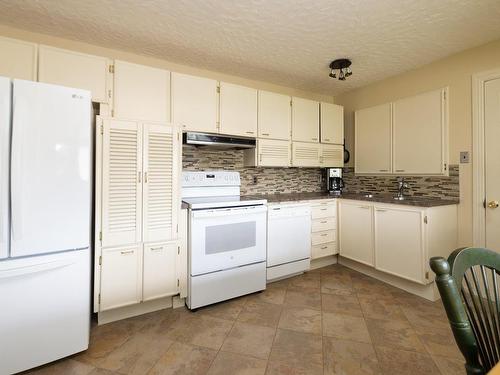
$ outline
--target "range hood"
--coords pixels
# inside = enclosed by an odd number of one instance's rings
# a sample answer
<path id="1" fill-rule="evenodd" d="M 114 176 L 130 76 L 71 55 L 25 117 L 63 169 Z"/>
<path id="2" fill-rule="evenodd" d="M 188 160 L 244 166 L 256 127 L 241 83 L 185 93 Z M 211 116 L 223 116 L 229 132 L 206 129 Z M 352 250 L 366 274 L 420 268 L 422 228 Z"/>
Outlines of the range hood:
<path id="1" fill-rule="evenodd" d="M 256 147 L 256 142 L 255 138 L 238 137 L 234 136 L 229 136 L 216 134 L 193 132 L 187 132 L 183 134 L 183 144 L 197 146 L 201 146 L 222 149 L 247 149 Z"/>

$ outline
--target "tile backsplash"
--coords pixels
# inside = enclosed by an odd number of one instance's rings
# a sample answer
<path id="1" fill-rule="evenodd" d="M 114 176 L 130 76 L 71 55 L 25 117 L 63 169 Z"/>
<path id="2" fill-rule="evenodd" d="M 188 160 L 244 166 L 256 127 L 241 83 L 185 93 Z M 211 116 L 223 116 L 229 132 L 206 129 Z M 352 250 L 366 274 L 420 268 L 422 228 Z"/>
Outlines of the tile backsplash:
<path id="1" fill-rule="evenodd" d="M 459 200 L 459 165 L 449 165 L 449 176 L 405 176 L 405 180 L 408 182 L 409 188 L 404 191 L 406 195 L 430 198 L 435 198 Z M 346 167 L 343 171 L 343 176 L 346 188 L 346 191 L 354 193 L 397 193 L 397 182 L 398 176 L 377 176 L 355 175 L 352 167 Z"/>
<path id="2" fill-rule="evenodd" d="M 244 167 L 243 162 L 243 150 L 217 150 L 209 148 L 199 148 L 191 146 L 183 146 L 183 170 L 195 171 L 200 170 L 232 170 L 239 171 L 241 176 L 241 195 L 316 192 L 325 190 L 325 184 L 322 178 L 322 170 L 318 168 L 266 168 Z M 448 199 L 459 199 L 459 170 L 458 165 L 450 165 L 450 176 L 410 176 L 405 178 L 409 184 L 407 195 Z M 353 168 L 344 168 L 343 174 L 347 192 L 395 193 L 397 189 L 397 176 L 363 176 L 355 175 Z"/>
<path id="3" fill-rule="evenodd" d="M 244 167 L 243 162 L 243 150 L 216 150 L 208 148 L 198 148 L 191 146 L 183 146 L 183 170 L 195 171 L 200 170 L 234 170 L 240 172 L 241 180 L 241 194 L 245 195 L 264 194 L 316 192 L 324 190 L 321 179 L 321 169 L 317 168 L 266 168 Z"/>

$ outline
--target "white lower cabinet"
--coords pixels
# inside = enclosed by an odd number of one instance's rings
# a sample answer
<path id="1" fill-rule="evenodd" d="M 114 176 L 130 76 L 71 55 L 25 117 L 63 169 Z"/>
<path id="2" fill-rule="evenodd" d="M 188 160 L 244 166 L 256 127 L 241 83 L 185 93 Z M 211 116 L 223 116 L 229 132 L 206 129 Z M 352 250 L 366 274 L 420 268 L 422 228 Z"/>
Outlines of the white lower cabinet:
<path id="1" fill-rule="evenodd" d="M 376 269 L 420 283 L 425 281 L 424 252 L 424 213 L 421 209 L 401 208 L 375 207 L 374 213 L 375 231 L 375 265 Z"/>
<path id="2" fill-rule="evenodd" d="M 178 293 L 178 280 L 176 270 L 178 247 L 176 243 L 160 243 L 156 244 L 144 245 L 144 254 L 143 297 L 143 301 L 174 295 Z"/>
<path id="3" fill-rule="evenodd" d="M 340 251 L 341 256 L 373 267 L 378 270 L 411 281 L 421 284 L 429 284 L 432 280 L 429 267 L 429 258 L 436 256 L 448 257 L 457 246 L 457 205 L 451 205 L 432 207 L 419 207 L 348 200 L 341 200 L 339 204 L 340 227 L 339 231 Z"/>
<path id="4" fill-rule="evenodd" d="M 316 201 L 311 201 L 311 216 L 312 221 L 311 231 L 311 259 L 315 259 L 323 257 L 337 254 L 337 204 L 336 200 L 325 200 L 320 202 Z"/>
<path id="5" fill-rule="evenodd" d="M 339 205 L 339 220 L 340 243 L 340 255 L 350 259 L 370 266 L 374 265 L 373 225 L 373 207 L 368 203 L 360 201 L 341 201 Z"/>
<path id="6" fill-rule="evenodd" d="M 104 311 L 135 304 L 159 298 L 175 295 L 179 293 L 178 287 L 179 283 L 178 270 L 176 265 L 180 247 L 178 241 L 164 243 L 142 244 L 104 249 L 102 250 L 100 284 L 100 311 Z"/>
<path id="7" fill-rule="evenodd" d="M 104 249 L 102 251 L 101 265 L 100 302 L 100 311 L 108 310 L 141 302 L 142 296 L 142 244 Z"/>

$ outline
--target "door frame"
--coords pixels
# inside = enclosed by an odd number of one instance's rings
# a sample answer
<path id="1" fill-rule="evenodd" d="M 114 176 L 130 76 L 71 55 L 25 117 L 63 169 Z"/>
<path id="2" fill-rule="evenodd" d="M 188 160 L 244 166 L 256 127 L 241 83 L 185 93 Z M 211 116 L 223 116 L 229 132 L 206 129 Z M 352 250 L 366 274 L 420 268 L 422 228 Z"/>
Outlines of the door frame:
<path id="1" fill-rule="evenodd" d="M 485 118 L 484 103 L 485 99 L 484 90 L 485 83 L 491 80 L 500 79 L 500 68 L 495 69 L 477 73 L 472 75 L 472 130 L 473 142 L 472 146 L 473 178 L 473 242 L 474 246 L 485 247 L 486 243 L 486 230 L 485 209 L 483 205 L 485 198 Z"/>

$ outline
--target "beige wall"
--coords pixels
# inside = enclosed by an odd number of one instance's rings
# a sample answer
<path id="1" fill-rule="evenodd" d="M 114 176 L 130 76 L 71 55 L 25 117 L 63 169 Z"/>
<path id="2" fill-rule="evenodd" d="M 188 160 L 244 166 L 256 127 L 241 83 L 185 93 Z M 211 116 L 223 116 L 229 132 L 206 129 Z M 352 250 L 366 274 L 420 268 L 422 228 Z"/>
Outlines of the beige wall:
<path id="1" fill-rule="evenodd" d="M 273 84 L 225 74 L 221 72 L 217 72 L 200 69 L 195 68 L 156 58 L 136 54 L 124 51 L 107 48 L 70 40 L 27 31 L 10 27 L 4 25 L 0 25 L 0 36 L 23 40 L 36 43 L 44 44 L 75 51 L 107 57 L 113 59 L 123 60 L 145 65 L 152 66 L 178 72 L 200 76 L 260 89 L 321 101 L 329 102 L 333 103 L 333 96 L 324 95 L 300 90 Z"/>
<path id="2" fill-rule="evenodd" d="M 411 71 L 347 93 L 335 98 L 335 102 L 345 106 L 346 129 L 346 143 L 353 156 L 354 148 L 353 110 L 359 109 L 391 101 L 400 98 L 442 87 L 449 86 L 449 120 L 450 164 L 457 164 L 459 160 L 459 151 L 472 151 L 472 123 L 471 78 L 472 74 L 500 67 L 500 40 L 476 48 L 470 49 Z M 460 165 L 460 198 L 461 202 L 459 208 L 459 246 L 472 245 L 472 163 Z"/>

